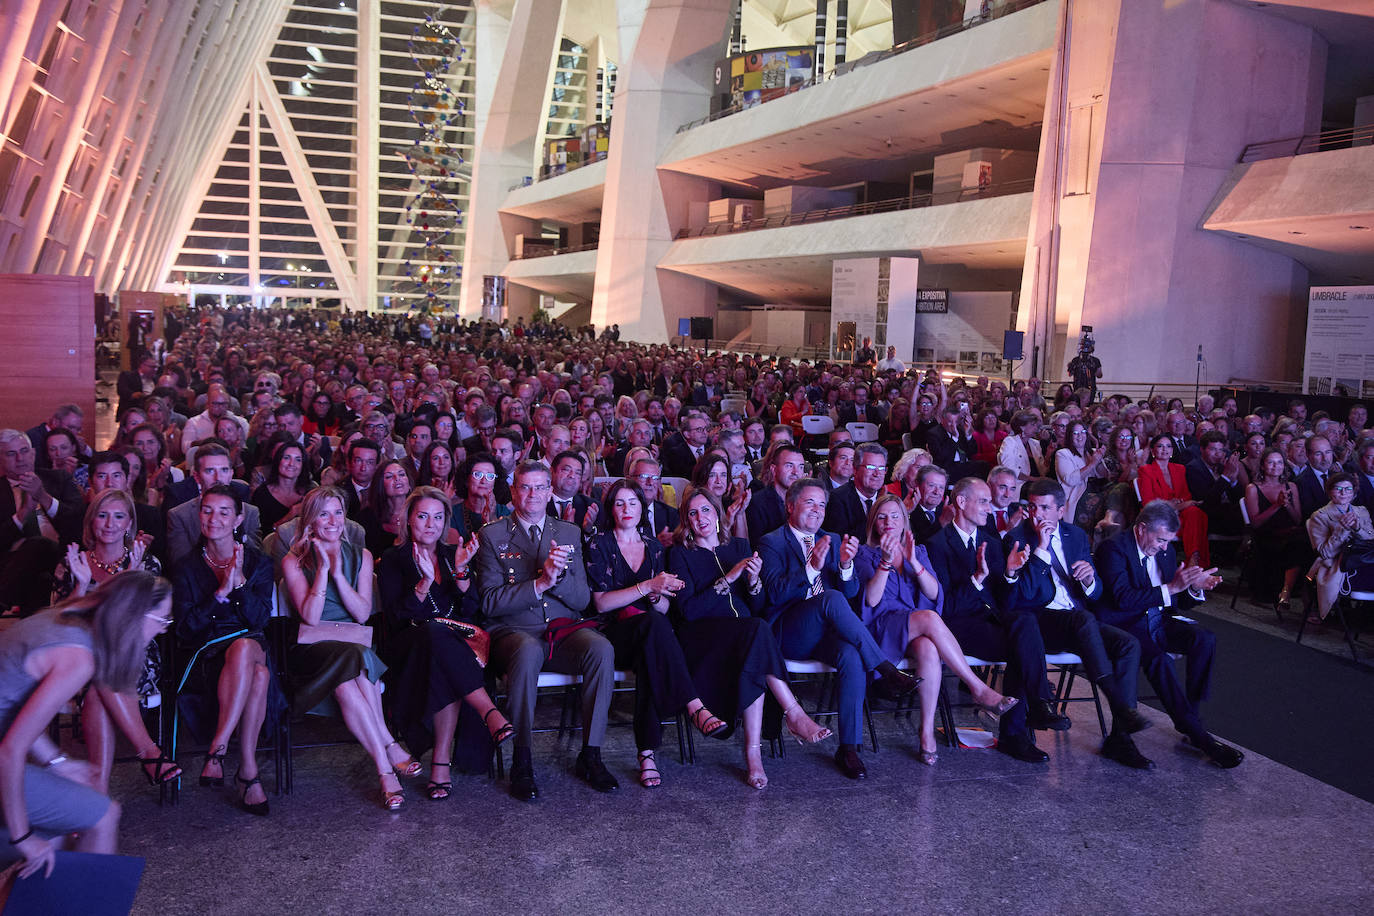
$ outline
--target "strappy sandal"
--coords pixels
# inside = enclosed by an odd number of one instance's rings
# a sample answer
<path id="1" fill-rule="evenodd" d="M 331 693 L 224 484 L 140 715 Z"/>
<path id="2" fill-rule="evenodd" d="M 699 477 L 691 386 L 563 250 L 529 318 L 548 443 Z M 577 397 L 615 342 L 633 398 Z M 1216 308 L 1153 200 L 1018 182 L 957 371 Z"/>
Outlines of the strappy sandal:
<path id="1" fill-rule="evenodd" d="M 494 706 L 484 715 L 483 719 L 484 727 L 488 728 L 491 740 L 494 746 L 499 746 L 503 744 L 515 735 L 515 727 L 508 721 L 494 732 L 491 732 L 488 720 L 491 715 L 499 712 L 498 708 Z"/>
<path id="2" fill-rule="evenodd" d="M 221 775 L 217 777 L 209 777 L 202 772 L 199 778 L 199 785 L 203 787 L 215 786 L 220 787 L 224 785 L 223 767 L 227 754 L 227 745 L 219 745 L 219 754 L 213 749 L 205 755 L 207 768 L 211 763 L 217 764 L 221 770 Z"/>
<path id="3" fill-rule="evenodd" d="M 451 780 L 441 782 L 434 779 L 434 768 L 442 766 L 451 771 L 451 763 L 431 762 L 431 778 L 426 789 L 428 799 L 436 801 L 445 800 L 450 797 L 452 785 Z"/>
<path id="4" fill-rule="evenodd" d="M 420 763 L 408 755 L 405 760 L 400 763 L 396 763 L 390 764 L 398 776 L 413 777 L 420 773 L 422 768 Z M 399 747 L 399 742 L 393 741 L 385 746 L 384 750 L 389 750 L 390 747 L 395 746 Z"/>
<path id="5" fill-rule="evenodd" d="M 833 734 L 830 729 L 816 723 L 806 715 L 800 704 L 795 704 L 783 712 L 783 719 L 790 734 L 796 739 L 799 744 L 812 743 L 817 743 L 828 738 Z M 818 730 L 809 736 L 793 727 L 791 720 L 793 712 L 798 712 L 809 722 Z"/>
<path id="6" fill-rule="evenodd" d="M 255 785 L 261 786 L 261 780 L 259 775 L 245 781 L 237 773 L 234 778 L 239 787 L 241 793 L 239 803 L 241 808 L 248 813 L 257 816 L 267 816 L 269 812 L 269 804 L 267 800 L 257 803 L 247 803 L 246 797 L 249 790 Z"/>
<path id="7" fill-rule="evenodd" d="M 710 712 L 703 704 L 691 715 L 692 724 L 705 736 L 724 740 L 728 728 L 728 724 Z"/>
<path id="8" fill-rule="evenodd" d="M 766 787 L 768 783 L 767 776 L 761 771 L 756 775 L 748 773 L 749 762 L 746 751 L 746 766 L 747 770 L 745 780 L 746 784 L 755 789 L 760 790 Z M 748 745 L 749 750 L 759 749 L 761 757 L 761 744 Z"/>
<path id="9" fill-rule="evenodd" d="M 404 802 L 404 796 L 401 791 L 391 791 L 385 786 L 384 779 L 394 774 L 387 772 L 383 772 L 378 774 L 380 780 L 384 780 L 381 784 L 383 799 L 383 805 L 389 811 L 394 811 L 400 808 Z"/>
<path id="10" fill-rule="evenodd" d="M 644 788 L 653 788 L 661 785 L 661 772 L 653 765 L 655 762 L 654 749 L 638 751 L 638 759 L 640 768 L 639 781 Z"/>
<path id="11" fill-rule="evenodd" d="M 170 782 L 180 777 L 183 771 L 174 761 L 167 757 L 159 749 L 157 757 L 139 757 L 139 763 L 150 786 L 159 786 Z"/>

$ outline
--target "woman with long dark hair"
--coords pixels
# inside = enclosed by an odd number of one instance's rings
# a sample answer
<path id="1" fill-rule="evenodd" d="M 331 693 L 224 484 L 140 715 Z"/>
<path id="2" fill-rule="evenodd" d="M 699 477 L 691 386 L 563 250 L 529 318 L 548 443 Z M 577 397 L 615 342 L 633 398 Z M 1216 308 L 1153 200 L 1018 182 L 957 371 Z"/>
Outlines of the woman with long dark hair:
<path id="1" fill-rule="evenodd" d="M 269 445 L 266 481 L 251 494 L 250 502 L 259 509 L 261 535 L 265 537 L 282 523 L 294 518 L 299 514 L 301 502 L 312 487 L 307 456 L 302 446 L 287 433 L 278 433 Z"/>

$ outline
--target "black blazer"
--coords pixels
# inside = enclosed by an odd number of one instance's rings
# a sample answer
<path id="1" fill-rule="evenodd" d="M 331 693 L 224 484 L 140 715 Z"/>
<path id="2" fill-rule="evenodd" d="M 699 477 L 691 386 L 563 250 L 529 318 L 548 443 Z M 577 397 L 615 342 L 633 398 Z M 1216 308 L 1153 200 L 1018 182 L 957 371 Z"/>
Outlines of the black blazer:
<path id="1" fill-rule="evenodd" d="M 653 511 L 654 530 L 650 531 L 648 511 L 641 517 L 640 530 L 649 537 L 654 537 L 665 528 L 671 532 L 677 528 L 680 518 L 679 510 L 668 505 L 661 500 L 652 501 Z"/>
<path id="2" fill-rule="evenodd" d="M 842 486 L 830 491 L 824 522 L 825 529 L 842 534 L 851 535 L 864 542 L 868 516 L 864 511 L 861 496 L 852 480 Z"/>
<path id="3" fill-rule="evenodd" d="M 985 556 L 989 571 L 981 589 L 975 587 L 971 578 L 976 568 L 976 561 L 969 554 L 955 525 L 951 524 L 939 530 L 924 543 L 932 570 L 940 582 L 944 597 L 941 616 L 948 619 L 963 616 L 980 617 L 993 616 L 1020 603 L 1015 594 L 1017 587 L 1024 588 L 1025 576 L 1019 576 L 1016 583 L 1009 583 L 1005 576 L 1005 558 L 1001 544 L 997 539 L 988 537 L 982 528 L 975 532 L 976 546 L 986 545 Z"/>
<path id="4" fill-rule="evenodd" d="M 1296 482 L 1299 495 L 1302 517 L 1304 521 L 1308 518 L 1318 509 L 1325 505 L 1328 501 L 1324 486 L 1318 479 L 1316 473 L 1309 465 L 1304 467 L 1302 471 L 1297 477 Z M 1339 470 L 1334 467 L 1327 473 L 1327 477 Z"/>
<path id="5" fill-rule="evenodd" d="M 1190 494 L 1199 504 L 1209 519 L 1209 529 L 1218 534 L 1239 534 L 1242 522 L 1239 506 L 1244 494 L 1243 488 L 1238 481 L 1229 481 L 1214 473 L 1199 459 L 1188 463 L 1186 467 L 1186 480 Z"/>
<path id="6" fill-rule="evenodd" d="M 924 508 L 919 505 L 910 513 L 910 523 L 914 540 L 919 544 L 925 544 L 944 527 L 940 522 L 941 509 L 935 511 L 933 520 L 928 517 Z M 998 538 L 992 537 L 993 541 Z"/>
<path id="7" fill-rule="evenodd" d="M 1355 475 L 1358 480 L 1358 490 L 1355 501 L 1357 505 L 1360 505 L 1374 513 L 1374 485 L 1364 473 L 1359 472 Z"/>
<path id="8" fill-rule="evenodd" d="M 786 513 L 783 498 L 779 496 L 775 487 L 769 486 L 754 493 L 746 510 L 746 519 L 751 546 L 757 548 L 763 537 L 770 532 L 782 526 L 786 520 Z"/>
<path id="9" fill-rule="evenodd" d="M 661 449 L 662 472 L 668 476 L 690 478 L 696 460 L 690 448 L 680 434 L 675 434 L 666 439 Z"/>
<path id="10" fill-rule="evenodd" d="M 58 501 L 58 511 L 51 521 L 63 544 L 80 540 L 82 523 L 85 511 L 85 504 L 81 492 L 70 475 L 63 471 L 52 469 L 36 469 L 36 473 L 42 482 L 46 492 Z M 0 555 L 8 552 L 15 543 L 24 538 L 41 536 L 35 513 L 26 519 L 22 530 L 12 521 L 16 509 L 12 487 L 7 478 L 0 477 Z"/>

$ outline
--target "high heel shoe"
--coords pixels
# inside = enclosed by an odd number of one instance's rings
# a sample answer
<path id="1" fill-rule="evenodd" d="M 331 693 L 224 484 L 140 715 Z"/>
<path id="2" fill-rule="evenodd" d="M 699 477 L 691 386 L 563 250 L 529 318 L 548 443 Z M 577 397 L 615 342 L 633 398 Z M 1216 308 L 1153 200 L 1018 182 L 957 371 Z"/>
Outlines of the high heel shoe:
<path id="1" fill-rule="evenodd" d="M 783 712 L 783 719 L 790 734 L 796 739 L 799 744 L 817 743 L 831 736 L 831 730 L 816 723 L 807 716 L 799 704 L 795 704 Z M 816 732 L 808 734 L 794 727 L 792 723 L 792 716 L 793 712 L 799 712 L 806 721 L 817 728 Z"/>
<path id="2" fill-rule="evenodd" d="M 223 767 L 227 754 L 227 745 L 221 745 L 206 754 L 206 768 L 213 762 L 221 768 L 221 775 L 217 777 L 209 777 L 202 772 L 199 778 L 199 785 L 203 787 L 220 787 L 224 785 Z"/>
<path id="3" fill-rule="evenodd" d="M 1020 702 L 1019 698 L 1014 697 L 1004 696 L 1001 701 L 994 705 L 982 704 L 976 704 L 977 710 L 995 719 L 999 719 L 1013 708 Z"/>
<path id="4" fill-rule="evenodd" d="M 499 713 L 498 707 L 493 706 L 483 718 L 484 726 L 488 728 L 493 746 L 499 747 L 515 735 L 515 727 L 508 721 L 492 733 L 487 719 L 494 713 Z"/>
<path id="5" fill-rule="evenodd" d="M 239 802 L 241 808 L 248 813 L 257 816 L 267 816 L 269 812 L 269 804 L 267 800 L 257 803 L 248 803 L 245 799 L 250 788 L 255 785 L 261 786 L 260 776 L 256 776 L 248 780 L 243 780 L 237 773 L 234 778 L 240 788 L 241 794 Z"/>
<path id="6" fill-rule="evenodd" d="M 392 763 L 391 766 L 399 776 L 413 777 L 419 774 L 422 768 L 420 763 L 408 755 L 406 759 L 399 763 Z M 393 741 L 384 747 L 387 751 L 392 746 L 400 747 L 398 741 Z"/>
<path id="7" fill-rule="evenodd" d="M 431 777 L 426 789 L 427 794 L 430 800 L 439 801 L 448 799 L 451 794 L 452 785 L 451 780 L 445 781 L 439 781 L 435 780 L 434 768 L 442 766 L 451 771 L 451 763 L 442 763 L 432 760 L 431 767 Z"/>
<path id="8" fill-rule="evenodd" d="M 704 736 L 723 740 L 726 736 L 728 724 L 713 714 L 704 705 L 699 707 L 690 717 L 693 724 Z"/>
<path id="9" fill-rule="evenodd" d="M 388 789 L 385 784 L 385 779 L 393 775 L 392 773 L 379 773 L 379 778 L 383 796 L 383 805 L 389 811 L 394 811 L 400 808 L 404 802 L 404 796 L 400 790 L 394 791 Z"/>
<path id="10" fill-rule="evenodd" d="M 158 757 L 139 757 L 139 763 L 150 786 L 160 786 L 179 778 L 182 774 L 181 768 L 158 748 Z"/>
<path id="11" fill-rule="evenodd" d="M 918 751 L 918 761 L 922 764 L 929 767 L 934 767 L 938 760 L 938 753 L 934 751 L 927 751 L 922 749 Z"/>
<path id="12" fill-rule="evenodd" d="M 747 772 L 745 782 L 753 789 L 760 790 L 766 787 L 768 783 L 767 776 L 763 773 L 760 764 L 760 771 L 756 774 Z M 761 753 L 761 744 L 748 745 L 748 750 L 757 750 Z M 746 767 L 749 767 L 747 752 L 746 753 Z"/>

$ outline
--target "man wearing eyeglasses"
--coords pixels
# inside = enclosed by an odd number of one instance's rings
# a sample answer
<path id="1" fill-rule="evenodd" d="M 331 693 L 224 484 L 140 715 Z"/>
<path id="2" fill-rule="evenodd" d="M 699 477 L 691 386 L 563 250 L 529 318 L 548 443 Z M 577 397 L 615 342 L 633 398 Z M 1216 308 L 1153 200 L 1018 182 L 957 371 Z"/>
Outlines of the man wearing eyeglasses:
<path id="1" fill-rule="evenodd" d="M 552 487 L 548 467 L 541 462 L 523 461 L 516 467 L 512 492 L 513 515 L 483 526 L 474 565 L 482 610 L 491 623 L 490 660 L 494 671 L 506 675 L 509 692 L 508 716 L 516 729 L 509 794 L 522 801 L 532 801 L 540 795 L 533 774 L 531 743 L 538 676 L 541 669 L 580 675 L 584 744 L 573 773 L 600 792 L 613 792 L 619 785 L 600 758 L 614 682 L 614 653 L 610 642 L 592 627 L 577 629 L 550 643 L 545 636 L 551 621 L 581 618 L 591 599 L 581 547 L 582 533 L 577 527 L 547 514 Z"/>
<path id="2" fill-rule="evenodd" d="M 630 477 L 639 484 L 644 494 L 646 503 L 640 524 L 641 531 L 646 535 L 657 538 L 664 547 L 672 546 L 673 533 L 679 524 L 679 511 L 661 500 L 661 467 L 658 462 L 650 459 L 640 459 L 635 462 Z"/>
<path id="3" fill-rule="evenodd" d="M 477 409 L 474 420 L 476 424 L 475 433 L 463 439 L 461 443 L 467 454 L 492 451 L 492 439 L 497 428 L 495 408 L 484 405 Z"/>
<path id="4" fill-rule="evenodd" d="M 859 444 L 855 452 L 853 479 L 831 492 L 825 518 L 825 525 L 828 530 L 855 537 L 861 542 L 865 541 L 869 513 L 886 480 L 887 453 L 884 447 L 874 441 Z"/>
<path id="5" fill-rule="evenodd" d="M 695 463 L 704 453 L 706 449 L 710 424 L 706 416 L 698 411 L 690 411 L 681 418 L 679 434 L 669 436 L 665 441 L 661 454 L 664 469 L 668 476 L 690 478 Z"/>
<path id="6" fill-rule="evenodd" d="M 182 434 L 182 448 L 184 453 L 197 441 L 214 436 L 217 422 L 224 417 L 232 417 L 241 427 L 243 439 L 247 439 L 249 432 L 247 421 L 230 412 L 232 402 L 227 388 L 222 384 L 211 384 L 207 390 L 205 411 L 189 418 Z"/>

